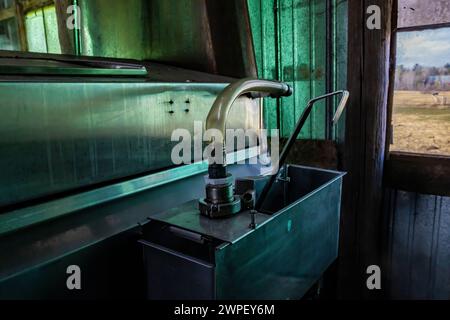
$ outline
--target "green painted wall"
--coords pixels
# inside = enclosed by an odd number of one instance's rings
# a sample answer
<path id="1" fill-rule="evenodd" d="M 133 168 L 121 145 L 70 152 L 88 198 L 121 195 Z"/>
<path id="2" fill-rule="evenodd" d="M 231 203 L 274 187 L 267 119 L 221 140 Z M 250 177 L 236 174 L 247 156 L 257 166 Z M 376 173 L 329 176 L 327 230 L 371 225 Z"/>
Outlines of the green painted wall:
<path id="1" fill-rule="evenodd" d="M 328 0 L 331 8 L 331 23 L 327 24 L 327 0 L 247 0 L 248 4 L 259 77 L 284 81 L 293 86 L 294 90 L 294 96 L 279 100 L 279 112 L 277 112 L 277 101 L 269 100 L 265 101 L 265 123 L 268 128 L 276 128 L 279 124 L 283 136 L 288 136 L 304 109 L 309 99 L 327 92 L 327 68 L 331 69 L 331 78 L 332 86 L 329 91 L 337 89 L 344 89 L 346 85 L 347 51 L 347 0 Z M 316 107 L 299 137 L 307 139 L 324 139 L 326 135 L 326 113 L 325 102 Z M 333 137 L 340 139 L 343 131 L 342 126 L 333 128 Z M 330 38 L 331 44 L 327 47 L 327 25 L 331 26 Z M 331 64 L 327 64 L 327 50 L 331 50 Z"/>

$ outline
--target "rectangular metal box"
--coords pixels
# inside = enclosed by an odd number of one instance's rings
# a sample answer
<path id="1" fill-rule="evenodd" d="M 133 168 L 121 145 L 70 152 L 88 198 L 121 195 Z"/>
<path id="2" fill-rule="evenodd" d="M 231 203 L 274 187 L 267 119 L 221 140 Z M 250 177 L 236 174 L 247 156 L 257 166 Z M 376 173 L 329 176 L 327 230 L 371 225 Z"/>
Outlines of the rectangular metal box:
<path id="1" fill-rule="evenodd" d="M 149 223 L 144 226 L 144 236 L 142 240 L 147 277 L 148 298 L 153 299 L 299 299 L 319 280 L 338 254 L 341 190 L 343 173 L 332 171 L 289 165 L 284 168 L 288 180 L 275 182 L 263 209 L 269 214 L 256 213 L 257 229 L 250 228 L 251 216 L 248 212 L 243 212 L 229 219 L 211 220 L 200 215 L 195 200 L 152 217 Z"/>

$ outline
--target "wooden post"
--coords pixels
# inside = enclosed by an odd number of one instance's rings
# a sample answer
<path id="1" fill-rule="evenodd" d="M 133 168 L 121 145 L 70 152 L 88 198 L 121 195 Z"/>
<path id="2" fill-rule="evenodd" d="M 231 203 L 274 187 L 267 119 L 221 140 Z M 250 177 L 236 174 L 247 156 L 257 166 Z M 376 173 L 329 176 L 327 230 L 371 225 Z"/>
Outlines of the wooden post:
<path id="1" fill-rule="evenodd" d="M 369 291 L 366 286 L 367 275 L 366 270 L 369 265 L 381 265 L 380 242 L 382 216 L 381 212 L 383 188 L 382 189 L 386 141 L 387 104 L 388 100 L 391 23 L 394 0 L 349 0 L 348 87 L 351 94 L 346 116 L 346 133 L 343 162 L 344 170 L 348 172 L 344 185 L 339 272 L 339 298 L 375 298 L 380 296 L 380 291 Z M 381 29 L 369 30 L 366 23 L 371 14 L 367 14 L 367 8 L 372 5 L 377 5 L 381 10 Z"/>
<path id="2" fill-rule="evenodd" d="M 73 0 L 61 0 L 55 1 L 55 5 L 58 27 L 58 32 L 61 49 L 61 54 L 68 54 L 75 55 L 76 53 L 74 43 L 74 31 L 69 29 L 67 26 L 67 20 L 68 16 L 67 9 L 69 6 L 73 4 Z"/>
<path id="3" fill-rule="evenodd" d="M 14 6 L 15 13 L 18 29 L 18 33 L 20 44 L 20 50 L 24 52 L 28 52 L 28 45 L 26 32 L 24 11 L 22 5 L 18 0 L 14 0 L 13 6 Z"/>

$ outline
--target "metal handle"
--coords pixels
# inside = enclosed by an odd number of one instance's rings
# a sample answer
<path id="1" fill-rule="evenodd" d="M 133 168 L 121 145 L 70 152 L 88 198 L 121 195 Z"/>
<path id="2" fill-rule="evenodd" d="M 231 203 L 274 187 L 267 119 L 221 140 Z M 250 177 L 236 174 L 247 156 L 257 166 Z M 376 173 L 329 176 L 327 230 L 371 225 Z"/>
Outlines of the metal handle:
<path id="1" fill-rule="evenodd" d="M 276 174 L 272 175 L 262 191 L 256 203 L 255 208 L 259 212 L 264 202 L 266 197 L 277 177 L 279 173 L 279 169 L 283 167 L 288 155 L 290 150 L 295 142 L 298 136 L 310 114 L 316 102 L 334 96 L 342 94 L 341 100 L 335 113 L 332 120 L 333 126 L 337 123 L 341 116 L 347 104 L 349 96 L 349 92 L 345 90 L 341 90 L 335 92 L 323 95 L 315 98 L 309 101 L 307 106 L 299 120 L 292 135 L 291 135 L 282 152 L 280 156 L 278 167 Z"/>

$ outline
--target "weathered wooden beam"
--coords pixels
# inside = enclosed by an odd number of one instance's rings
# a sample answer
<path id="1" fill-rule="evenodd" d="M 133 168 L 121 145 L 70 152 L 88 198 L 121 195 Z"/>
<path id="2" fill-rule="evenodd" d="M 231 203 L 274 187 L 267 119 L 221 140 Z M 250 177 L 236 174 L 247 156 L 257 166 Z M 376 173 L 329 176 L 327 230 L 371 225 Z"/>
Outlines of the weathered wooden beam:
<path id="1" fill-rule="evenodd" d="M 25 23 L 25 16 L 24 11 L 22 5 L 18 0 L 14 0 L 13 7 L 14 8 L 17 21 L 18 32 L 20 44 L 20 50 L 25 52 L 28 51 L 28 46 L 26 30 Z"/>
<path id="2" fill-rule="evenodd" d="M 391 42 L 389 80 L 391 84 L 395 84 L 395 80 L 397 53 L 397 36 L 398 14 L 398 10 L 395 10 L 392 15 L 392 29 Z M 393 141 L 393 128 L 392 124 L 393 110 L 393 106 L 395 90 L 395 85 L 390 85 L 388 89 L 388 97 L 387 120 L 386 119 L 387 127 L 386 132 L 385 151 L 386 149 L 385 159 L 388 160 L 390 155 L 389 150 L 390 146 Z M 393 0 L 395 8 L 399 7 L 398 6 L 398 0 Z"/>
<path id="3" fill-rule="evenodd" d="M 369 291 L 366 286 L 367 275 L 366 270 L 369 265 L 381 265 L 380 244 L 381 214 L 385 152 L 387 108 L 389 81 L 389 68 L 391 25 L 394 0 L 349 0 L 348 88 L 351 94 L 346 116 L 346 134 L 343 158 L 343 170 L 348 172 L 344 185 L 341 234 L 339 291 L 341 298 L 364 298 L 378 297 L 380 292 Z M 381 29 L 370 30 L 367 26 L 367 7 L 375 5 L 381 9 Z"/>
<path id="4" fill-rule="evenodd" d="M 424 155 L 420 155 L 408 153 L 393 152 L 386 163 L 385 180 L 387 186 L 395 189 L 426 194 L 445 196 L 450 196 L 450 157 L 442 156 Z"/>
<path id="5" fill-rule="evenodd" d="M 337 142 L 330 140 L 315 140 L 304 139 L 300 140 L 296 140 L 286 161 L 290 164 L 296 164 L 326 169 L 334 170 L 338 169 L 338 163 L 339 163 L 337 147 Z M 286 139 L 281 139 L 281 146 L 288 140 Z"/>
<path id="6" fill-rule="evenodd" d="M 0 10 L 0 21 L 2 21 L 10 19 L 15 17 L 16 13 L 15 8 L 13 7 L 9 7 L 11 8 L 8 8 Z"/>
<path id="7" fill-rule="evenodd" d="M 21 5 L 25 13 L 29 11 L 34 10 L 48 6 L 59 2 L 59 0 L 58 1 L 52 0 L 18 0 L 18 1 Z"/>
<path id="8" fill-rule="evenodd" d="M 69 16 L 67 12 L 67 8 L 71 5 L 73 5 L 73 0 L 60 0 L 55 2 L 55 7 L 57 19 L 59 42 L 60 40 L 61 53 L 64 54 L 75 55 L 76 53 L 75 46 L 74 31 L 69 29 L 67 26 L 67 20 Z"/>

